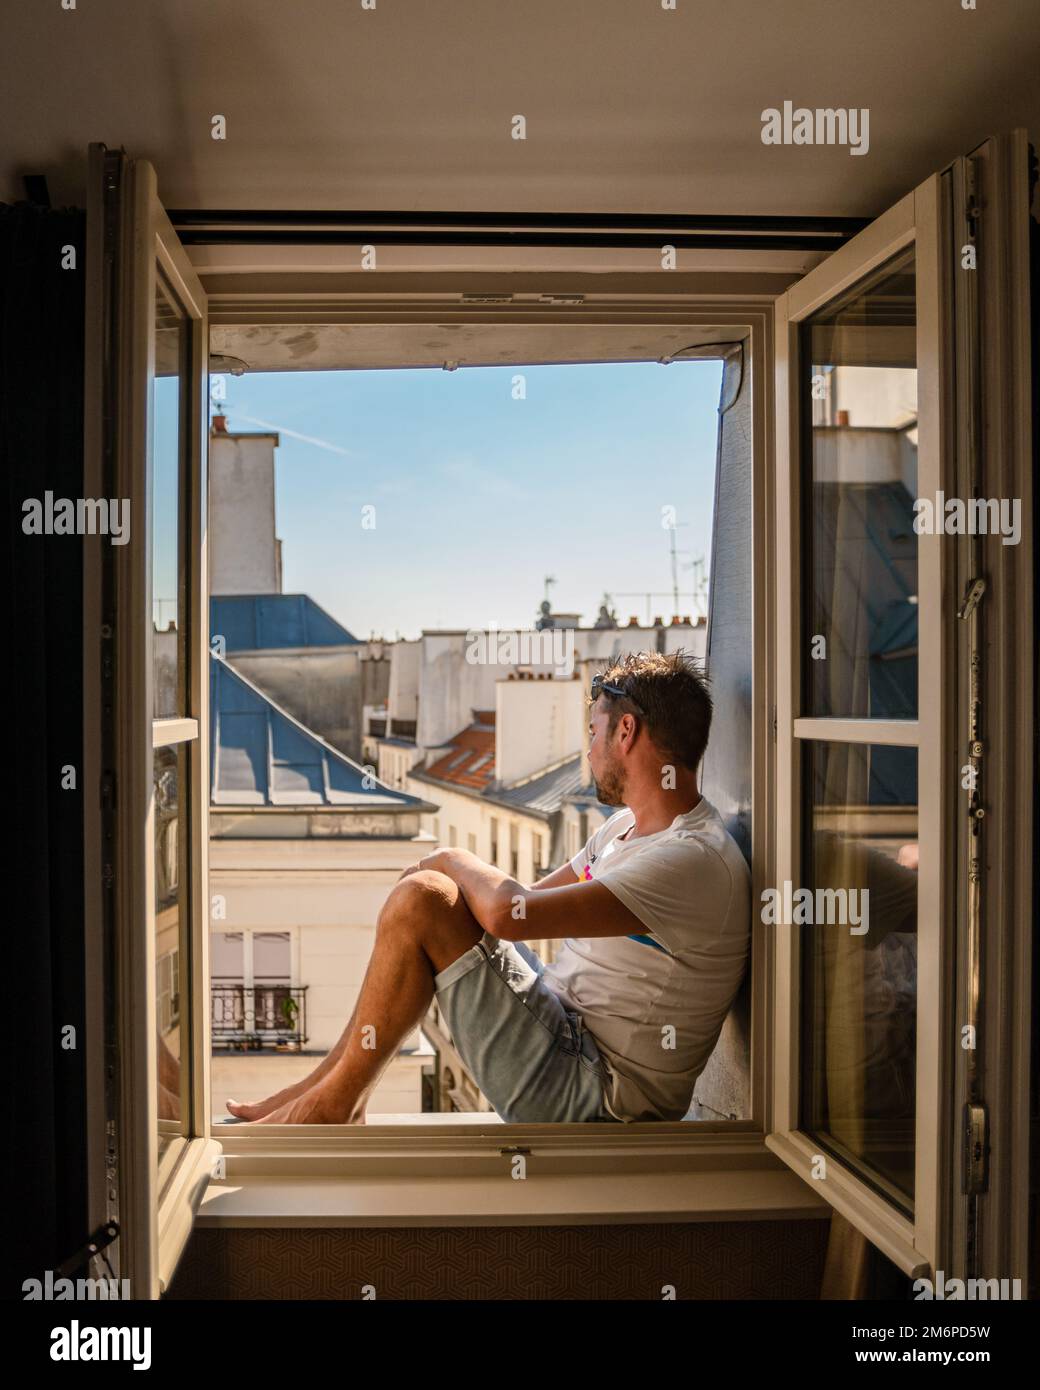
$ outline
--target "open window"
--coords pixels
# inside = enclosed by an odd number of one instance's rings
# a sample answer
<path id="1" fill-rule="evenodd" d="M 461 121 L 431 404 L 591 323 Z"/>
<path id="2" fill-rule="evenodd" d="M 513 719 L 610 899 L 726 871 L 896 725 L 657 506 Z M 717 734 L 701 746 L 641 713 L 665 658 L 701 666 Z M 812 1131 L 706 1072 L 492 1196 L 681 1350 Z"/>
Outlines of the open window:
<path id="1" fill-rule="evenodd" d="M 87 405 L 88 466 L 97 494 L 129 499 L 130 525 L 125 544 L 88 552 L 88 685 L 104 734 L 95 773 L 102 791 L 99 822 L 91 828 L 85 886 L 96 931 L 90 987 L 104 1020 L 105 1155 L 98 1154 L 91 1185 L 95 1216 L 122 1224 L 117 1258 L 137 1297 L 155 1297 L 170 1276 L 219 1148 L 208 1139 L 207 1071 L 197 1063 L 208 1051 L 209 1017 L 198 1001 L 204 997 L 208 808 L 205 485 L 208 412 L 208 342 L 206 296 L 157 199 L 155 173 L 148 164 L 94 145 L 90 153 L 91 350 Z"/>
<path id="2" fill-rule="evenodd" d="M 1022 1076 L 993 1046 L 993 1031 L 1004 1031 L 1000 993 L 1026 1007 L 1000 953 L 1028 950 L 1030 898 L 1027 874 L 999 885 L 990 869 L 1013 842 L 1028 845 L 1028 789 L 1002 771 L 1019 757 L 995 713 L 1000 666 L 1015 646 L 1004 584 L 1016 573 L 1024 595 L 1029 583 L 1028 406 L 1013 384 L 1030 380 L 1025 339 L 1027 159 L 1022 137 L 988 143 L 924 183 L 787 291 L 777 304 L 777 856 L 774 895 L 762 913 L 775 937 L 772 1149 L 907 1273 L 957 1265 L 977 1239 L 980 1208 L 1007 1210 L 985 1174 L 996 1123 L 1019 1128 L 1029 1099 L 1018 1087 L 1019 1121 L 1001 1104 L 1001 1087 Z M 1024 1232 L 1008 1223 L 991 1233 L 989 1272 L 1024 1273 Z M 1016 1015 L 1011 1055 L 1025 1059 L 1021 1015 Z"/>
<path id="3" fill-rule="evenodd" d="M 842 1212 L 908 1273 L 967 1249 L 982 1202 L 1008 1275 L 1023 1241 L 1009 1214 L 1029 1207 L 986 1181 L 978 1158 L 1001 1125 L 1001 1181 L 1021 1185 L 1028 1132 L 1028 1009 L 1021 1003 L 1029 956 L 1028 778 L 1013 750 L 1028 735 L 1031 682 L 1000 725 L 980 715 L 1033 619 L 1026 602 L 1031 546 L 1004 547 L 1004 536 L 917 532 L 917 498 L 1016 497 L 1031 516 L 1025 312 L 1000 317 L 1001 296 L 1022 283 L 1027 199 L 1023 138 L 990 144 L 922 185 L 799 281 L 728 291 L 724 276 L 671 299 L 653 270 L 582 307 L 557 300 L 502 308 L 496 327 L 520 360 L 545 361 L 545 342 L 570 332 L 628 341 L 623 358 L 651 339 L 725 359 L 723 402 L 749 462 L 731 495 L 716 498 L 744 553 L 708 646 L 739 724 L 746 776 L 713 768 L 716 804 L 747 837 L 756 903 L 772 889 L 783 917 L 801 889 L 844 920 L 757 923 L 743 1026 L 751 1054 L 746 1108 L 736 1123 L 625 1126 L 625 1133 L 588 1135 L 578 1126 L 445 1125 L 440 1131 L 298 1134 L 233 1128 L 213 1140 L 207 1065 L 211 1033 L 207 880 L 211 666 L 206 605 L 207 294 L 158 202 L 149 165 L 93 148 L 96 493 L 135 499 L 131 537 L 87 583 L 96 600 L 96 708 L 110 710 L 97 776 L 105 794 L 86 884 L 97 900 L 96 994 L 106 1013 L 108 1150 L 93 1177 L 98 1219 L 123 1212 L 130 1236 L 119 1257 L 142 1297 L 167 1284 L 222 1145 L 231 1182 L 211 1188 L 202 1220 L 301 1224 L 458 1220 L 459 1178 L 480 1221 L 626 1213 L 634 1219 Z M 396 352 L 401 321 L 449 323 L 445 341 L 479 336 L 495 297 L 465 304 L 439 280 L 416 280 L 392 302 L 333 275 L 287 283 L 242 264 L 206 277 L 221 326 L 254 324 L 260 345 L 297 324 L 342 351 L 347 327 L 381 317 L 395 329 L 366 339 Z M 257 938 L 239 956 L 230 930 L 221 969 L 231 992 L 256 991 Z M 497 1176 L 518 1146 L 537 1152 L 545 1178 L 517 1189 Z M 271 967 L 272 1029 L 299 979 L 283 960 Z M 502 864 L 529 847 L 502 822 L 491 826 L 490 854 Z M 416 1177 L 454 1181 L 451 1212 Z M 741 628 L 744 656 L 726 666 L 725 633 Z M 470 832 L 441 812 L 437 831 L 451 844 Z M 958 777 L 971 764 L 983 789 L 971 798 Z M 980 256 L 974 281 L 960 259 L 970 244 Z M 966 1026 L 986 1057 L 959 1042 Z M 1000 864 L 1000 876 L 980 872 L 981 857 Z M 568 858 L 582 837 L 569 825 Z"/>

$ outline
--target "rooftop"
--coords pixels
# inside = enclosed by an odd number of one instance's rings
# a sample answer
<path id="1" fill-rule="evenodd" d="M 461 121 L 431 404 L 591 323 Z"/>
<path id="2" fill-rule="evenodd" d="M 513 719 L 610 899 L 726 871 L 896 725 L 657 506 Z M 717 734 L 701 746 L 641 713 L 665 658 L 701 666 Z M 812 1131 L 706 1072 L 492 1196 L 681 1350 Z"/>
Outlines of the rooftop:
<path id="1" fill-rule="evenodd" d="M 486 723 L 480 718 L 453 737 L 447 751 L 435 756 L 435 760 L 424 766 L 422 770 L 428 780 L 481 791 L 491 785 L 495 777 L 495 729 L 493 723 Z"/>
<path id="2" fill-rule="evenodd" d="M 226 653 L 287 648 L 355 645 L 360 641 L 306 594 L 257 594 L 253 595 L 213 595 L 210 602 L 210 633 L 224 637 Z"/>
<path id="3" fill-rule="evenodd" d="M 577 753 L 506 786 L 496 783 L 495 738 L 494 713 L 474 710 L 475 721 L 451 739 L 445 751 L 437 751 L 434 760 L 410 770 L 410 775 L 421 781 L 448 786 L 455 790 L 484 797 L 489 801 L 545 815 L 558 811 L 564 802 L 575 797 L 584 797 L 596 801 L 595 791 L 582 767 L 582 755 Z"/>
<path id="4" fill-rule="evenodd" d="M 243 808 L 328 806 L 343 810 L 418 811 L 434 809 L 418 798 L 391 788 L 294 719 L 227 663 L 214 655 L 211 661 L 211 798 L 214 806 Z"/>

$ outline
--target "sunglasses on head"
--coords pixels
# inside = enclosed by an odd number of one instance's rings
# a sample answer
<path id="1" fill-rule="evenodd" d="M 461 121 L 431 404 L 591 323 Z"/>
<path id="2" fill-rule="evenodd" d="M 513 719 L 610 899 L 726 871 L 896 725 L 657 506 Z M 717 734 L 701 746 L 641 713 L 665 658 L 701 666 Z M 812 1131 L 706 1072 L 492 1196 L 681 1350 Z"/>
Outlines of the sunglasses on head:
<path id="1" fill-rule="evenodd" d="M 625 690 L 616 684 L 608 682 L 601 674 L 593 677 L 591 688 L 591 696 L 594 702 L 599 695 L 603 693 L 626 699 L 633 705 L 638 714 L 644 718 L 646 717 L 644 712 L 636 700 Z"/>

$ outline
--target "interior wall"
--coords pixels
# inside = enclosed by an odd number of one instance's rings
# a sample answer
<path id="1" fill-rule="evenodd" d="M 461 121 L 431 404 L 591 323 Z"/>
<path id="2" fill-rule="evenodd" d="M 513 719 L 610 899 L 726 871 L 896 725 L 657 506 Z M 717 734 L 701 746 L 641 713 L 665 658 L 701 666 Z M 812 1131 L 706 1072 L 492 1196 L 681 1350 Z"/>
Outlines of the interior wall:
<path id="1" fill-rule="evenodd" d="M 170 1299 L 361 1300 L 368 1285 L 377 1299 L 464 1300 L 663 1300 L 670 1285 L 676 1299 L 815 1299 L 819 1296 L 830 1222 L 816 1219 L 547 1227 L 542 1226 L 348 1229 L 195 1228 L 166 1297 Z"/>
<path id="2" fill-rule="evenodd" d="M 753 614 L 752 525 L 753 512 L 752 395 L 745 345 L 735 344 L 725 358 L 720 399 L 706 662 L 714 704 L 712 727 L 701 777 L 703 793 L 716 808 L 750 864 L 751 851 Z M 695 1101 L 724 1118 L 750 1119 L 750 1059 L 749 970 L 713 1053 L 695 1088 Z"/>

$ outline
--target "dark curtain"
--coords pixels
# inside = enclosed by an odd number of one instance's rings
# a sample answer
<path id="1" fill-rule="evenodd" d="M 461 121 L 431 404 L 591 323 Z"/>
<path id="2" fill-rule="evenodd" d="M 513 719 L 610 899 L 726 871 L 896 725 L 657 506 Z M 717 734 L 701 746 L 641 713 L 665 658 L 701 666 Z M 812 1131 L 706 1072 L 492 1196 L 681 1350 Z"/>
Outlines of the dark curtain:
<path id="1" fill-rule="evenodd" d="M 8 728 L 7 841 L 11 854 L 5 891 L 6 1001 L 2 1068 L 8 1080 L 8 1150 L 15 1161 L 7 1185 L 7 1208 L 14 1223 L 13 1240 L 7 1242 L 10 1277 L 6 1296 L 22 1297 L 20 1283 L 64 1262 L 87 1239 L 84 1025 L 82 705 L 82 539 L 76 535 L 28 535 L 23 532 L 23 503 L 30 498 L 80 498 L 83 488 L 84 213 L 22 204 L 0 206 L 0 472 L 7 490 L 5 565 L 7 684 L 14 706 Z M 62 1030 L 69 1024 L 77 1030 L 75 1050 L 62 1048 Z M 75 768 L 76 790 L 62 790 L 63 768 Z M 75 268 L 61 268 L 66 247 L 75 247 Z"/>

